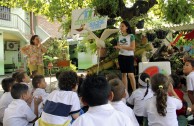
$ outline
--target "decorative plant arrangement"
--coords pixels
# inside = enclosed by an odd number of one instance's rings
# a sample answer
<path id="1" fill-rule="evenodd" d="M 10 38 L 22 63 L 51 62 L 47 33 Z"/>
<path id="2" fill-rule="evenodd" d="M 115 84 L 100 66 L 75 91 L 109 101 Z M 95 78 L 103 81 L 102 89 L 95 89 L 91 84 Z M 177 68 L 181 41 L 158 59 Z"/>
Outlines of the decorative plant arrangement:
<path id="1" fill-rule="evenodd" d="M 150 30 L 146 32 L 146 35 L 149 42 L 155 41 L 154 40 L 156 37 L 156 32 L 155 34 L 154 30 Z"/>

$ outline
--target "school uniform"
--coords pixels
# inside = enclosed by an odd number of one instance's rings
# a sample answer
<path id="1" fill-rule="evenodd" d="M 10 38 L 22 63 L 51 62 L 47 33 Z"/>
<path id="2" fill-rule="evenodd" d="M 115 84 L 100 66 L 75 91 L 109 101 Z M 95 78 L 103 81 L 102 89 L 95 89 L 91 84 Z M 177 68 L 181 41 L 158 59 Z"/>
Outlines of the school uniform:
<path id="1" fill-rule="evenodd" d="M 132 94 L 127 101 L 129 104 L 134 105 L 134 106 L 133 110 L 135 115 L 138 116 L 143 116 L 144 109 L 145 105 L 145 101 L 150 98 L 153 97 L 153 92 L 149 87 L 148 92 L 148 93 L 144 98 L 145 93 L 147 89 L 146 87 L 142 87 L 144 88 L 139 88 L 132 92 Z"/>
<path id="2" fill-rule="evenodd" d="M 166 111 L 167 111 L 166 116 L 162 116 L 158 114 L 156 106 L 156 96 L 153 96 L 153 97 L 147 100 L 145 106 L 144 113 L 144 117 L 147 117 L 148 121 L 148 125 L 151 126 L 178 126 L 177 116 L 176 114 L 176 110 L 177 110 L 182 108 L 182 104 L 181 100 L 178 99 L 173 97 L 167 96 L 167 104 L 166 102 L 167 106 Z"/>
<path id="3" fill-rule="evenodd" d="M 134 126 L 134 125 L 130 118 L 121 112 L 118 111 L 114 109 L 112 105 L 108 104 L 104 104 L 106 105 L 95 106 L 93 107 L 89 107 L 89 110 L 84 114 L 79 117 L 73 122 L 72 126 Z"/>
<path id="4" fill-rule="evenodd" d="M 119 111 L 123 113 L 128 116 L 131 120 L 133 122 L 134 126 L 139 126 L 139 123 L 138 123 L 133 111 L 133 110 L 124 103 L 122 102 L 124 101 L 119 101 L 117 102 L 111 102 L 111 104 L 113 107 L 114 108 Z"/>
<path id="5" fill-rule="evenodd" d="M 71 91 L 54 90 L 49 96 L 48 96 L 44 106 L 43 111 L 41 117 L 37 122 L 36 120 L 35 126 L 47 125 L 52 126 L 58 125 L 62 126 L 67 125 L 71 122 L 72 119 L 71 115 L 80 112 L 80 102 L 78 96 L 75 92 Z"/>
<path id="6" fill-rule="evenodd" d="M 8 106 L 13 100 L 13 99 L 10 92 L 5 92 L 2 96 L 0 100 L 0 121 L 2 124 L 3 120 L 4 112 L 5 110 Z"/>
<path id="7" fill-rule="evenodd" d="M 45 89 L 37 88 L 33 91 L 33 97 L 36 97 L 37 98 L 41 96 L 43 101 L 39 104 L 38 109 L 39 116 L 40 116 L 43 110 L 43 107 L 45 103 L 46 99 L 47 98 L 49 94 L 45 92 Z M 34 100 L 33 98 L 31 105 L 31 108 L 34 112 Z"/>
<path id="8" fill-rule="evenodd" d="M 5 108 L 5 111 L 3 121 L 3 125 L 6 126 L 32 126 L 33 124 L 28 122 L 34 121 L 33 120 L 37 117 L 36 116 L 24 100 L 20 99 L 14 99 L 10 104 L 6 110 Z"/>
<path id="9" fill-rule="evenodd" d="M 186 80 L 187 84 L 187 90 L 190 91 L 194 91 L 194 71 L 192 72 L 190 72 L 188 76 L 187 74 Z"/>

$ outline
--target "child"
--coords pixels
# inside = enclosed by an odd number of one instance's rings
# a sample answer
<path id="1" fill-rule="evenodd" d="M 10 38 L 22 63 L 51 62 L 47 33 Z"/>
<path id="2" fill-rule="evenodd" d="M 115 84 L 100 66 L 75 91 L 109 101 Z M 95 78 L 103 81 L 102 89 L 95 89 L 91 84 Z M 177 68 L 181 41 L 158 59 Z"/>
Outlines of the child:
<path id="1" fill-rule="evenodd" d="M 150 85 L 150 76 L 148 74 L 144 73 L 140 74 L 138 81 L 139 85 L 139 88 L 137 90 L 133 91 L 132 95 L 127 100 L 127 101 L 130 105 L 134 105 L 134 106 L 133 110 L 140 125 L 143 125 L 143 115 L 145 103 L 145 101 L 153 96 L 153 93 L 149 87 Z"/>
<path id="2" fill-rule="evenodd" d="M 34 76 L 38 75 L 38 71 L 37 70 L 33 70 L 35 71 L 32 71 L 32 73 L 30 77 L 32 80 L 34 77 Z"/>
<path id="3" fill-rule="evenodd" d="M 37 75 L 35 76 L 34 77 L 32 81 L 33 89 L 34 87 L 33 97 L 40 97 L 41 96 L 43 101 L 42 104 L 39 105 L 39 109 L 40 107 L 39 112 L 39 116 L 42 111 L 42 109 L 41 109 L 45 103 L 46 99 L 48 96 L 48 95 L 45 91 L 45 89 L 47 85 L 46 83 L 43 75 Z M 33 101 L 31 104 L 31 105 L 33 109 Z"/>
<path id="4" fill-rule="evenodd" d="M 6 78 L 4 79 L 3 79 L 1 83 L 2 83 L 2 87 L 4 91 L 4 93 L 0 99 L 0 123 L 3 123 L 3 119 L 4 113 L 5 110 L 12 101 L 13 99 L 10 92 L 11 90 L 11 88 L 14 84 L 15 80 L 12 78 Z"/>
<path id="5" fill-rule="evenodd" d="M 178 121 L 179 125 L 180 126 L 186 126 L 187 124 L 187 120 L 185 116 L 186 116 L 187 109 L 188 105 L 186 101 L 185 101 L 183 97 L 184 97 L 184 94 L 181 89 L 182 87 L 182 85 L 180 81 L 180 77 L 179 76 L 175 74 L 171 74 L 170 76 L 173 80 L 173 86 L 174 90 L 176 93 L 178 97 L 179 97 L 183 104 L 183 107 L 179 110 L 176 111 Z M 169 95 L 171 95 L 170 93 Z"/>
<path id="6" fill-rule="evenodd" d="M 30 93 L 27 85 L 21 84 L 18 83 L 18 84 L 13 85 L 12 89 L 11 90 L 11 96 L 12 96 L 14 100 L 10 103 L 7 109 L 5 109 L 5 111 L 3 121 L 3 125 L 8 126 L 32 126 L 34 121 L 37 119 L 38 113 L 38 107 L 39 103 L 43 100 L 40 98 L 35 98 L 34 103 L 34 107 L 35 109 L 34 114 L 32 111 L 29 106 L 28 106 L 26 101 L 29 99 L 31 94 Z"/>
<path id="7" fill-rule="evenodd" d="M 194 95 L 193 97 L 194 89 L 194 59 L 190 58 L 188 60 L 187 58 L 183 67 L 183 73 L 187 75 L 186 80 L 188 95 L 188 96 L 192 104 L 194 104 Z"/>
<path id="8" fill-rule="evenodd" d="M 108 102 L 109 98 L 111 100 L 113 96 L 110 86 L 104 77 L 91 76 L 87 76 L 83 83 L 82 84 L 81 89 L 82 101 L 85 105 L 89 105 L 89 109 L 86 113 L 82 115 L 77 119 L 76 119 L 72 125 L 73 126 L 134 126 L 132 122 L 129 117 L 120 112 L 115 110 Z"/>
<path id="9" fill-rule="evenodd" d="M 21 72 L 16 72 L 12 74 L 12 78 L 16 81 L 14 82 L 17 83 L 17 75 Z"/>
<path id="10" fill-rule="evenodd" d="M 60 74 L 59 79 L 58 85 L 60 90 L 56 90 L 54 91 L 48 96 L 45 104 L 43 110 L 41 117 L 35 124 L 35 126 L 53 125 L 63 125 L 68 126 L 72 119 L 72 118 L 75 119 L 79 116 L 80 106 L 80 102 L 78 96 L 78 95 L 73 91 L 77 89 L 77 80 L 78 78 L 76 73 L 72 71 L 65 71 Z"/>
<path id="11" fill-rule="evenodd" d="M 134 75 L 134 58 L 135 42 L 135 38 L 131 31 L 131 29 L 129 23 L 126 21 L 122 21 L 120 25 L 120 29 L 122 34 L 119 37 L 119 41 L 115 47 L 117 49 L 119 49 L 119 54 L 118 59 L 119 65 L 122 75 L 122 80 L 127 90 L 129 90 L 128 89 L 127 74 L 130 80 L 130 83 L 133 90 L 133 92 L 136 88 L 136 83 Z"/>
<path id="12" fill-rule="evenodd" d="M 144 117 L 147 117 L 149 126 L 178 126 L 177 116 L 176 114 L 176 110 L 178 110 L 182 108 L 182 103 L 175 92 L 171 83 L 172 81 L 170 78 L 160 73 L 156 73 L 151 79 L 151 86 L 153 93 L 154 91 L 154 96 L 146 101 L 144 112 Z M 168 96 L 168 93 L 170 93 L 175 97 L 172 97 Z"/>
<path id="13" fill-rule="evenodd" d="M 16 79 L 18 83 L 25 84 L 29 87 L 29 85 L 28 85 L 30 81 L 30 77 L 28 76 L 26 72 L 21 72 L 15 77 L 18 79 Z"/>
<path id="14" fill-rule="evenodd" d="M 139 123 L 138 123 L 136 118 L 132 109 L 125 104 L 122 100 L 122 98 L 124 98 L 126 96 L 125 87 L 121 80 L 119 79 L 113 79 L 109 81 L 109 83 L 111 87 L 111 91 L 112 91 L 114 96 L 111 102 L 111 105 L 117 110 L 127 115 L 132 121 L 135 126 L 139 126 Z"/>

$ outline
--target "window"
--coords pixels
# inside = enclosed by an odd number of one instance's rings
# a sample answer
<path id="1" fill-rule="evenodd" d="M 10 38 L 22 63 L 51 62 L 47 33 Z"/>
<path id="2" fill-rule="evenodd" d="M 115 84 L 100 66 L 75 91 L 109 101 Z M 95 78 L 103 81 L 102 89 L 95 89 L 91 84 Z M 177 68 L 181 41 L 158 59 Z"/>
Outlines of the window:
<path id="1" fill-rule="evenodd" d="M 11 14 L 10 16 L 11 9 L 7 7 L 1 6 L 0 7 L 0 19 L 5 20 L 9 20 L 9 22 L 11 18 Z"/>

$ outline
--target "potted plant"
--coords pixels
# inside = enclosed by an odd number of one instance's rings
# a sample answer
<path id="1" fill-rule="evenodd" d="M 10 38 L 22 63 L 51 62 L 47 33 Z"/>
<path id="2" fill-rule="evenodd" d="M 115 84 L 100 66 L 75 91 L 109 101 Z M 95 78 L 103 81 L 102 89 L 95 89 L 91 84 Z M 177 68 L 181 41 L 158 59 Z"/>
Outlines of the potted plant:
<path id="1" fill-rule="evenodd" d="M 152 30 L 148 31 L 147 30 L 146 35 L 149 42 L 155 41 L 154 40 L 156 37 L 156 33 Z"/>
<path id="2" fill-rule="evenodd" d="M 164 27 L 159 27 L 155 30 L 157 38 L 160 39 L 165 39 L 169 31 L 169 29 Z"/>
<path id="3" fill-rule="evenodd" d="M 131 27 L 137 27 L 138 29 L 142 29 L 144 26 L 144 20 L 147 20 L 148 15 L 146 14 L 141 14 L 143 15 L 133 17 L 129 22 Z"/>

